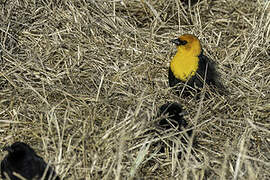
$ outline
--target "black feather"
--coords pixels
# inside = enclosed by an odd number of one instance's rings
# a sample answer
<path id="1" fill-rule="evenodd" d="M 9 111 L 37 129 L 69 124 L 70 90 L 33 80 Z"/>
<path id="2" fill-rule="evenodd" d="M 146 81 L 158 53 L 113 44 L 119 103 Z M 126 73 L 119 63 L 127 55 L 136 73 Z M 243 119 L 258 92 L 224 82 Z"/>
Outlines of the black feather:
<path id="1" fill-rule="evenodd" d="M 18 174 L 24 178 L 28 180 L 37 179 L 41 179 L 41 178 L 46 171 L 46 174 L 44 178 L 44 180 L 60 180 L 60 179 L 52 168 L 47 166 L 46 162 L 41 157 L 37 155 L 33 149 L 28 145 L 22 142 L 16 142 L 10 146 L 4 148 L 3 150 L 8 151 L 8 153 L 1 163 L 1 173 L 2 179 L 7 179 L 6 175 L 8 176 L 10 180 L 18 180 L 22 179 L 14 175 L 14 173 Z"/>
<path id="2" fill-rule="evenodd" d="M 184 118 L 185 111 L 183 110 L 181 105 L 179 103 L 173 102 L 175 103 L 167 103 L 162 105 L 159 110 L 159 116 L 163 116 L 167 115 L 167 118 L 163 118 L 159 121 L 159 125 L 164 128 L 167 129 L 177 127 L 178 130 L 181 131 L 184 129 L 182 128 L 186 128 L 188 124 Z M 192 130 L 191 130 L 186 133 L 190 136 L 192 132 Z M 169 121 L 171 122 L 168 122 Z M 172 126 L 173 124 L 173 127 Z"/>
<path id="3" fill-rule="evenodd" d="M 167 103 L 163 105 L 159 108 L 158 117 L 160 117 L 159 126 L 167 130 L 170 129 L 175 129 L 175 127 L 178 131 L 182 131 L 186 128 L 188 124 L 184 118 L 184 114 L 186 114 L 186 113 L 182 108 L 182 107 L 179 103 L 173 102 L 175 103 Z M 189 137 L 191 137 L 193 131 L 192 130 L 188 130 L 186 133 L 185 138 L 183 137 L 181 138 L 181 142 L 185 144 L 189 143 L 188 142 Z M 159 150 L 160 153 L 164 153 L 165 152 L 165 148 L 167 145 L 162 142 L 159 142 L 162 144 L 160 149 Z M 181 153 L 179 153 L 179 158 L 181 157 Z"/>

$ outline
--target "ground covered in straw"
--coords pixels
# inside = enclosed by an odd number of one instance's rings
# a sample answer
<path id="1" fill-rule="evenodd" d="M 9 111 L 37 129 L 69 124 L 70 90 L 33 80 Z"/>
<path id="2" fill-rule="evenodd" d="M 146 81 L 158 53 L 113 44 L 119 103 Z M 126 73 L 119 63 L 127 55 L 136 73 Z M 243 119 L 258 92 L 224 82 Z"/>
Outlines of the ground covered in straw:
<path id="1" fill-rule="evenodd" d="M 48 162 L 52 164 L 61 177 L 68 179 L 124 179 L 128 178 L 167 179 L 270 179 L 270 30 L 269 2 L 261 0 L 238 1 L 230 0 L 203 0 L 192 6 L 176 0 L 161 0 L 157 1 L 145 0 L 130 1 L 126 0 L 112 1 L 103 0 L 81 1 L 14 0 L 0 2 L 0 32 L 1 48 L 0 71 L 0 148 L 19 140 L 27 142 Z M 221 79 L 228 91 L 227 97 L 212 93 L 210 98 L 199 99 L 179 97 L 171 92 L 167 82 L 168 64 L 176 50 L 170 40 L 184 33 L 195 34 L 201 41 L 205 54 L 217 63 Z M 162 131 L 158 128 L 156 115 L 159 107 L 166 102 L 180 102 L 188 114 L 184 116 L 188 123 L 188 127 L 195 132 L 189 145 L 181 143 L 179 139 L 182 133 L 172 130 Z M 162 144 L 165 148 L 165 152 L 158 151 Z M 6 153 L 0 152 L 1 160 Z"/>

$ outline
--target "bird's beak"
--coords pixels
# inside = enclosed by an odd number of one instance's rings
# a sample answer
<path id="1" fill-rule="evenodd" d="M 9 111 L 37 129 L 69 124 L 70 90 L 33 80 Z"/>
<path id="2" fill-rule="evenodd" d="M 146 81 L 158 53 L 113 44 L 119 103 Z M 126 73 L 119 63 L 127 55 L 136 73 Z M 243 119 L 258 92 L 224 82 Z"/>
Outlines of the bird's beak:
<path id="1" fill-rule="evenodd" d="M 171 42 L 177 45 L 181 44 L 180 43 L 179 41 L 181 40 L 177 39 L 172 39 Z"/>
<path id="2" fill-rule="evenodd" d="M 2 150 L 4 151 L 8 151 L 10 153 L 14 152 L 13 151 L 13 149 L 9 146 L 4 147 Z"/>
<path id="3" fill-rule="evenodd" d="M 183 41 L 178 38 L 176 39 L 171 40 L 171 42 L 177 45 L 177 46 L 184 45 L 188 42 L 184 41 Z"/>

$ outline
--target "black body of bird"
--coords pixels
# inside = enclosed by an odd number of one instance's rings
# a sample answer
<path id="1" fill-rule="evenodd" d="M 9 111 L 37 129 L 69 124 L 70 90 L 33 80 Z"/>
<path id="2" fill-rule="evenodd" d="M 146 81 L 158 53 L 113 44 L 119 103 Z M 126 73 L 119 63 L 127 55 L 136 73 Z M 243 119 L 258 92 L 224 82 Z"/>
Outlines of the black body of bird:
<path id="1" fill-rule="evenodd" d="M 167 115 L 167 118 L 163 118 L 159 121 L 159 125 L 164 128 L 167 129 L 173 128 L 177 127 L 177 130 L 182 131 L 184 127 L 185 128 L 186 128 L 188 124 L 184 118 L 184 116 L 186 113 L 182 108 L 182 107 L 179 103 L 173 102 L 175 103 L 167 103 L 162 105 L 159 109 L 159 116 L 163 116 Z M 190 136 L 192 134 L 192 130 L 187 131 L 187 133 Z"/>
<path id="2" fill-rule="evenodd" d="M 8 151 L 8 153 L 1 163 L 1 173 L 2 179 L 7 179 L 6 175 L 11 180 L 20 180 L 22 179 L 14 175 L 14 173 L 18 174 L 22 177 L 28 180 L 38 179 L 39 180 L 42 178 L 44 173 L 46 172 L 46 175 L 44 176 L 44 180 L 60 180 L 59 176 L 57 176 L 55 172 L 51 167 L 47 167 L 47 165 L 45 161 L 41 157 L 37 155 L 33 149 L 28 145 L 22 142 L 16 142 L 9 146 L 3 148 L 4 151 Z"/>
<path id="3" fill-rule="evenodd" d="M 159 109 L 158 116 L 160 118 L 158 126 L 165 130 L 174 129 L 180 131 L 184 131 L 188 124 L 184 118 L 184 116 L 186 113 L 182 108 L 182 106 L 178 103 L 174 102 L 172 103 L 166 103 L 162 105 Z M 181 139 L 181 142 L 185 144 L 187 144 L 192 134 L 192 130 L 188 130 Z M 155 146 L 160 143 L 162 143 L 158 152 L 160 153 L 164 153 L 165 151 L 166 144 L 162 142 L 160 142 L 156 144 L 153 145 Z M 181 153 L 179 153 L 178 155 L 179 159 L 181 157 Z M 168 143 L 170 144 L 171 142 L 169 139 Z"/>
<path id="4" fill-rule="evenodd" d="M 199 0 L 182 0 L 181 2 L 187 5 L 191 4 L 190 5 L 192 6 L 199 2 Z"/>

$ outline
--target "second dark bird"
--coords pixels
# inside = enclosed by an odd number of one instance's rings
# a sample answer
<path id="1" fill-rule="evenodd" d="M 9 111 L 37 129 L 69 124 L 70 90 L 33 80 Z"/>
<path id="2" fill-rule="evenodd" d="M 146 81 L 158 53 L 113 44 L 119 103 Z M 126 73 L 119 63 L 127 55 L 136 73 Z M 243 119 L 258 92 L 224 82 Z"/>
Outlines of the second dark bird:
<path id="1" fill-rule="evenodd" d="M 42 157 L 38 156 L 32 148 L 28 145 L 22 142 L 16 142 L 9 146 L 8 146 L 3 149 L 4 151 L 8 151 L 8 153 L 1 163 L 1 173 L 2 179 L 7 179 L 6 175 L 8 176 L 10 180 L 22 180 L 13 174 L 15 173 L 18 174 L 24 178 L 28 180 L 37 179 L 41 179 L 41 178 L 46 171 L 46 175 L 44 176 L 44 180 L 60 180 L 60 178 L 59 177 L 51 167 L 47 167 L 47 163 L 44 161 Z"/>
<path id="2" fill-rule="evenodd" d="M 173 102 L 175 103 L 167 103 L 162 105 L 159 109 L 159 117 L 166 116 L 166 117 L 160 119 L 159 124 L 160 126 L 165 128 L 166 129 L 175 128 L 180 131 L 184 130 L 184 128 L 186 128 L 188 124 L 184 118 L 184 116 L 186 113 L 182 108 L 182 107 L 179 103 Z M 191 136 L 192 132 L 192 130 L 188 130 L 190 131 L 187 131 L 188 136 Z"/>

